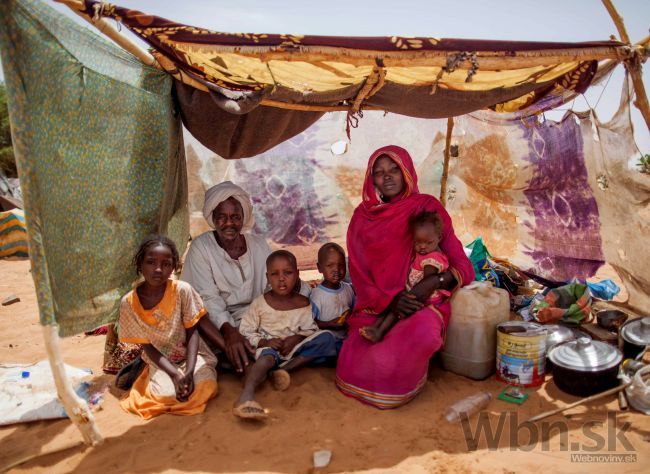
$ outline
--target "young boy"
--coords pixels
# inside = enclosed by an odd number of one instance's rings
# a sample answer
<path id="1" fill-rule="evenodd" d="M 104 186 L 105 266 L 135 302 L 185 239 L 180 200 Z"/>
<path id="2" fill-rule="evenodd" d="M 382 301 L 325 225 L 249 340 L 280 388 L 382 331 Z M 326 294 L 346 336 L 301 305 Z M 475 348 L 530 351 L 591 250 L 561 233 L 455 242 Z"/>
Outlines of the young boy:
<path id="1" fill-rule="evenodd" d="M 244 387 L 233 409 L 233 414 L 243 419 L 264 420 L 268 414 L 254 398 L 255 389 L 269 376 L 275 390 L 286 390 L 290 384 L 290 372 L 310 363 L 318 363 L 336 355 L 336 339 L 330 332 L 319 330 L 313 319 L 311 306 L 308 299 L 297 292 L 298 270 L 295 256 L 286 250 L 278 250 L 269 255 L 266 262 L 267 274 L 270 290 L 254 300 L 241 320 L 239 330 L 256 350 L 256 362 L 248 369 L 244 382 Z"/>
<path id="2" fill-rule="evenodd" d="M 337 339 L 337 348 L 340 349 L 343 340 L 347 334 L 347 325 L 345 320 L 354 306 L 355 295 L 351 285 L 343 281 L 346 275 L 345 253 L 342 247 L 335 243 L 326 243 L 319 249 L 317 267 L 319 271 L 323 276 L 323 282 L 313 289 L 310 295 L 314 317 L 319 328 L 332 331 Z"/>

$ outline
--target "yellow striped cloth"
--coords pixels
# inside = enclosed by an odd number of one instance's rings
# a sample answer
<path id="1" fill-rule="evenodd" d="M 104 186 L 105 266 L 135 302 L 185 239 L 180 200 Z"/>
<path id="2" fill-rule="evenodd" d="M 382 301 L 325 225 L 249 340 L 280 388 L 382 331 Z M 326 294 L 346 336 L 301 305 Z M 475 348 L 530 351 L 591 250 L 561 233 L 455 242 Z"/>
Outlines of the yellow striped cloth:
<path id="1" fill-rule="evenodd" d="M 25 222 L 24 211 L 17 209 L 13 209 L 5 212 L 0 212 L 0 258 L 15 257 L 28 257 L 28 247 L 26 226 Z"/>

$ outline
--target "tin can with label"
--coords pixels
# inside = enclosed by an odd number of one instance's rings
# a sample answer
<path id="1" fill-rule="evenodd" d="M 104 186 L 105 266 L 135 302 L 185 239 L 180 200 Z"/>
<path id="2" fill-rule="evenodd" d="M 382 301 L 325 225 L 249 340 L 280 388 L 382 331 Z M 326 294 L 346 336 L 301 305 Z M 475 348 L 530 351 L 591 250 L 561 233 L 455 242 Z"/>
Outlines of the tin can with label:
<path id="1" fill-rule="evenodd" d="M 509 321 L 497 325 L 497 344 L 496 363 L 497 379 L 512 385 L 524 387 L 533 387 L 541 385 L 544 380 L 546 356 L 546 329 L 541 325 L 536 323 L 520 321 Z"/>

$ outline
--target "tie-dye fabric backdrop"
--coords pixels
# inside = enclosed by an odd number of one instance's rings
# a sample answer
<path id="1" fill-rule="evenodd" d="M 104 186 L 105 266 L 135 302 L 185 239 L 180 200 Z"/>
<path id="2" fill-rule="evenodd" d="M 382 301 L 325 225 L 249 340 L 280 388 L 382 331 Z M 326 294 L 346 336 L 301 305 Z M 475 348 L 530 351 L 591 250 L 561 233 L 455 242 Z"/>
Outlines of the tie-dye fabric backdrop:
<path id="1" fill-rule="evenodd" d="M 555 281 L 592 277 L 605 261 L 612 263 L 640 292 L 630 291 L 630 303 L 638 303 L 649 293 L 650 285 L 640 261 L 647 265 L 648 256 L 634 252 L 634 245 L 642 245 L 637 232 L 630 231 L 625 241 L 616 236 L 626 229 L 648 229 L 648 214 L 638 213 L 625 195 L 631 193 L 629 181 L 634 181 L 638 194 L 648 193 L 650 177 L 637 172 L 628 160 L 635 155 L 627 104 L 610 124 L 592 123 L 592 116 L 568 114 L 560 123 L 512 114 L 478 113 L 456 118 L 452 139 L 459 147 L 458 157 L 451 159 L 446 202 L 458 235 L 465 244 L 481 235 L 493 255 L 506 258 L 523 268 Z M 297 254 L 304 268 L 313 267 L 318 245 L 331 240 L 344 244 L 347 224 L 354 208 L 359 202 L 361 186 L 368 156 L 377 148 L 386 144 L 397 144 L 409 150 L 417 167 L 421 191 L 439 195 L 446 127 L 446 120 L 427 120 L 367 112 L 352 133 L 348 151 L 339 157 L 332 154 L 330 145 L 345 138 L 345 114 L 329 114 L 298 136 L 257 157 L 227 162 L 213 155 L 188 136 L 188 153 L 192 210 L 196 211 L 192 226 L 194 236 L 206 227 L 199 215 L 203 189 L 224 179 L 230 179 L 246 188 L 254 198 L 258 233 L 266 235 L 273 246 L 289 248 Z"/>

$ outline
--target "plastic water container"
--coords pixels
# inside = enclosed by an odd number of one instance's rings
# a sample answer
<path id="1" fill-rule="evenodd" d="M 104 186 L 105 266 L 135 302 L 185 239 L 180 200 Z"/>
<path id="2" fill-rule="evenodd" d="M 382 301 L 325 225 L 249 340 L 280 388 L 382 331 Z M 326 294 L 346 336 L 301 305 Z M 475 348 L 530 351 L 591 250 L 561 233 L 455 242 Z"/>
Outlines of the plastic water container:
<path id="1" fill-rule="evenodd" d="M 454 404 L 447 408 L 444 414 L 445 419 L 451 424 L 460 420 L 463 413 L 468 417 L 488 406 L 492 397 L 490 393 L 485 391 L 482 391 L 478 393 L 456 402 Z"/>
<path id="2" fill-rule="evenodd" d="M 483 380 L 495 372 L 496 347 L 496 325 L 509 320 L 510 312 L 509 296 L 506 290 L 494 287 L 490 283 L 480 282 L 475 282 L 456 291 L 451 301 L 451 317 L 447 332 L 445 345 L 441 354 L 443 366 L 446 370 L 477 380 Z"/>

